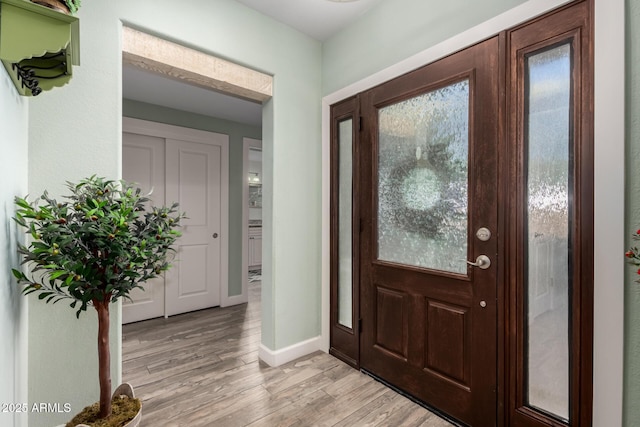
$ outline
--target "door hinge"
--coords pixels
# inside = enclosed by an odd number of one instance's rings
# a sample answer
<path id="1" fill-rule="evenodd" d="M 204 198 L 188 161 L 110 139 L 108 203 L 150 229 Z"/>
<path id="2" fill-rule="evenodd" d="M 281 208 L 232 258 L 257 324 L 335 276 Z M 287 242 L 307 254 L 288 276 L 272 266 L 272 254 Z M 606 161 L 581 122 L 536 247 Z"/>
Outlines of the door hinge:
<path id="1" fill-rule="evenodd" d="M 362 325 L 363 323 L 362 318 L 359 318 L 358 321 L 358 332 L 361 333 L 362 333 Z"/>
<path id="2" fill-rule="evenodd" d="M 359 116 L 358 125 L 358 131 L 361 131 L 363 127 L 363 116 Z"/>

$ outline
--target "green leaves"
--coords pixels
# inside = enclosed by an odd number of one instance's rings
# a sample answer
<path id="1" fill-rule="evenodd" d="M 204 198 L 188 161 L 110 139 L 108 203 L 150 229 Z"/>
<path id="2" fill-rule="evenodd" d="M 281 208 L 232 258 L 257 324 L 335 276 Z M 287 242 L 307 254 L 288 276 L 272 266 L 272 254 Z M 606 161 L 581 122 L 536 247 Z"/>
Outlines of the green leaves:
<path id="1" fill-rule="evenodd" d="M 25 279 L 26 278 L 23 272 L 20 271 L 15 269 L 12 269 L 12 272 L 15 278 L 19 280 Z"/>
<path id="2" fill-rule="evenodd" d="M 15 197 L 16 213 L 14 219 L 31 237 L 30 246 L 18 246 L 18 252 L 23 255 L 23 262 L 29 270 L 29 276 L 19 270 L 13 270 L 14 277 L 24 286 L 23 294 L 38 292 L 38 298 L 48 303 L 54 303 L 62 299 L 73 299 L 72 308 L 77 308 L 77 316 L 94 301 L 107 302 L 128 296 L 129 292 L 167 269 L 169 265 L 167 261 L 174 251 L 172 247 L 179 235 L 180 220 L 184 217 L 175 203 L 169 207 L 151 207 L 147 209 L 149 198 L 130 184 L 92 176 L 76 184 L 66 183 L 71 194 L 59 202 L 44 192 L 37 202 L 29 203 L 26 198 Z"/>
<path id="3" fill-rule="evenodd" d="M 65 0 L 65 2 L 69 9 L 72 15 L 76 14 L 81 5 L 81 0 Z"/>

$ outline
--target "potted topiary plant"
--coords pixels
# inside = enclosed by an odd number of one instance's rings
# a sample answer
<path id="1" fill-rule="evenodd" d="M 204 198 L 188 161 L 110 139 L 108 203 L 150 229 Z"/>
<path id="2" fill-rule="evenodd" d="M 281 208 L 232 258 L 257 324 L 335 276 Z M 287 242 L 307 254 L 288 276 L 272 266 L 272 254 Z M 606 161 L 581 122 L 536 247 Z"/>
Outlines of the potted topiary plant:
<path id="1" fill-rule="evenodd" d="M 115 181 L 93 176 L 77 184 L 67 183 L 70 193 L 63 202 L 51 198 L 46 191 L 40 198 L 44 203 L 29 202 L 24 198 L 15 198 L 17 207 L 14 219 L 30 236 L 31 242 L 28 246 L 20 245 L 18 250 L 29 273 L 14 269 L 13 273 L 23 288 L 23 294 L 37 293 L 39 299 L 48 304 L 71 299 L 70 307 L 76 310 L 77 317 L 91 305 L 98 313 L 98 346 L 100 401 L 93 410 L 93 418 L 108 419 L 112 412 L 109 337 L 109 305 L 121 298 L 129 298 L 129 293 L 136 288 L 141 288 L 144 282 L 161 274 L 170 267 L 168 259 L 173 250 L 172 245 L 181 234 L 177 230 L 184 215 L 178 212 L 176 203 L 168 207 L 148 207 L 149 199 L 141 190 L 123 181 Z M 67 425 L 91 424 L 91 420 L 77 420 Z M 117 426 L 124 425 L 119 420 Z"/>
<path id="2" fill-rule="evenodd" d="M 70 14 L 75 15 L 79 8 L 81 4 L 81 0 L 29 0 L 32 2 L 58 11 L 66 14 Z"/>

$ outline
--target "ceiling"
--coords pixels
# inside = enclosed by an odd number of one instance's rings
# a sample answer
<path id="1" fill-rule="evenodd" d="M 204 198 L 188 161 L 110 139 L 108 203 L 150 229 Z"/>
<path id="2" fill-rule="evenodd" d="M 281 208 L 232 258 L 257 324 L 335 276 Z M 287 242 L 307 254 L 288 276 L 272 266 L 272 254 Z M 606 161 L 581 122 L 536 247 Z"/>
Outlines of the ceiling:
<path id="1" fill-rule="evenodd" d="M 157 74 L 148 72 L 134 66 L 123 64 L 123 98 L 139 101 L 216 118 L 228 120 L 255 126 L 261 126 L 262 108 L 261 104 L 244 100 L 217 92 L 200 88 L 192 85 Z"/>
<path id="2" fill-rule="evenodd" d="M 290 26 L 320 41 L 324 41 L 354 21 L 382 0 L 379 0 L 271 0 L 235 0 L 243 4 Z"/>
<path id="3" fill-rule="evenodd" d="M 199 114 L 238 122 L 255 126 L 261 126 L 262 108 L 260 104 L 236 98 L 213 91 L 203 89 L 127 65 L 123 65 L 123 97 L 134 100 Z M 335 1 L 325 0 L 235 0 L 245 5 L 292 27 L 320 41 L 324 41 L 347 26 L 382 0 Z"/>

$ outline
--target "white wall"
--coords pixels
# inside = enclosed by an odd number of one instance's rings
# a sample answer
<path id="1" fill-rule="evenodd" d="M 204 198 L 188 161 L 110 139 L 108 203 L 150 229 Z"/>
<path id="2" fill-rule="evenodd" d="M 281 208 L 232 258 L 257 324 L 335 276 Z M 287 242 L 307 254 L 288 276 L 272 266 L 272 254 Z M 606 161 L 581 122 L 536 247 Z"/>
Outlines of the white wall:
<path id="1" fill-rule="evenodd" d="M 449 39 L 518 5 L 526 2 L 526 0 L 458 0 L 436 1 L 414 0 L 387 0 L 380 3 L 355 23 L 329 39 L 323 46 L 323 94 L 329 94 L 404 60 L 409 57 Z"/>
<path id="2" fill-rule="evenodd" d="M 26 394 L 26 358 L 27 354 L 26 343 L 27 320 L 26 315 L 26 299 L 20 293 L 20 289 L 13 279 L 10 268 L 20 268 L 16 245 L 18 241 L 24 241 L 23 231 L 17 229 L 15 222 L 11 219 L 14 215 L 14 196 L 25 197 L 27 189 L 28 101 L 18 95 L 4 67 L 0 66 L 0 148 L 2 163 L 0 170 L 0 341 L 0 403 L 27 403 Z M 26 420 L 15 413 L 0 412 L 0 426 L 26 426 Z"/>

